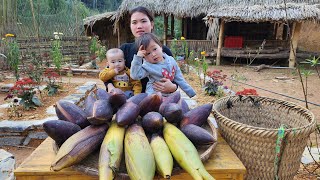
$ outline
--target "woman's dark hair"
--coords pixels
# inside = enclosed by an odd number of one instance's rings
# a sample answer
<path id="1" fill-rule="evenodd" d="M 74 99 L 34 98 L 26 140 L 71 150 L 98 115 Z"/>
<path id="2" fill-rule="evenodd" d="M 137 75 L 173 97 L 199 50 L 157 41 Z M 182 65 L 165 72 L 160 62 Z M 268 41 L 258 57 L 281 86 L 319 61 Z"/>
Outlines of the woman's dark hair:
<path id="1" fill-rule="evenodd" d="M 149 19 L 152 23 L 154 20 L 154 16 L 152 12 L 148 9 L 147 8 L 142 6 L 139 6 L 131 10 L 130 11 L 129 13 L 130 17 L 131 17 L 133 13 L 138 12 L 145 14 Z"/>
<path id="2" fill-rule="evenodd" d="M 135 42 L 137 48 L 140 49 L 138 48 L 142 45 L 145 50 L 149 45 L 151 40 L 152 40 L 156 43 L 161 47 L 162 47 L 162 43 L 160 41 L 157 37 L 157 36 L 152 33 L 144 33 L 144 34 L 137 38 Z"/>

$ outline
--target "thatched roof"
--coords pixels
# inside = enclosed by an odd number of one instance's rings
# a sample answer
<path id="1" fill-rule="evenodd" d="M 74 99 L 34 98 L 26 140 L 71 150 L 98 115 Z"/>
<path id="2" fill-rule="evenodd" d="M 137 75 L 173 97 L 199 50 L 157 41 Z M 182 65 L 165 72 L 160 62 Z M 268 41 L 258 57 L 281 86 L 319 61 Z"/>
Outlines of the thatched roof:
<path id="1" fill-rule="evenodd" d="M 91 25 L 95 24 L 95 22 L 103 19 L 110 19 L 110 21 L 114 21 L 110 18 L 117 13 L 116 12 L 116 11 L 112 12 L 107 12 L 100 14 L 88 17 L 83 20 L 84 21 L 84 25 L 87 26 L 93 26 Z"/>
<path id="2" fill-rule="evenodd" d="M 196 17 L 200 15 L 210 15 L 207 17 L 219 17 L 227 19 L 239 19 L 243 18 L 245 21 L 275 19 L 275 20 L 283 18 L 284 10 L 283 0 L 249 0 L 245 1 L 241 0 L 123 0 L 117 11 L 113 12 L 109 12 L 89 17 L 83 20 L 85 25 L 92 25 L 97 21 L 107 18 L 111 21 L 117 21 L 132 9 L 138 6 L 143 6 L 149 9 L 154 13 L 159 15 L 164 13 L 168 15 L 173 15 L 176 17 Z M 320 0 L 287 0 L 288 11 L 291 19 L 302 20 L 311 17 L 316 17 L 318 13 L 315 4 L 320 4 Z M 300 4 L 305 3 L 307 4 Z"/>
<path id="3" fill-rule="evenodd" d="M 123 16 L 123 15 L 132 9 L 138 6 L 143 6 L 151 10 L 153 13 L 158 14 L 162 14 L 164 13 L 168 15 L 173 15 L 176 17 L 195 17 L 201 15 L 206 15 L 208 11 L 208 10 L 212 5 L 214 1 L 212 0 L 182 0 L 184 1 L 178 0 L 123 0 L 122 3 L 119 8 L 116 16 L 114 17 L 119 18 Z"/>
<path id="4" fill-rule="evenodd" d="M 221 18 L 227 21 L 243 21 L 247 22 L 268 21 L 294 21 L 313 20 L 320 21 L 320 13 L 319 4 L 312 5 L 303 3 L 286 3 L 288 4 L 266 5 L 262 5 L 242 6 L 242 5 L 230 7 L 222 7 L 217 9 L 215 8 L 208 11 L 210 11 L 207 16 L 207 18 Z"/>

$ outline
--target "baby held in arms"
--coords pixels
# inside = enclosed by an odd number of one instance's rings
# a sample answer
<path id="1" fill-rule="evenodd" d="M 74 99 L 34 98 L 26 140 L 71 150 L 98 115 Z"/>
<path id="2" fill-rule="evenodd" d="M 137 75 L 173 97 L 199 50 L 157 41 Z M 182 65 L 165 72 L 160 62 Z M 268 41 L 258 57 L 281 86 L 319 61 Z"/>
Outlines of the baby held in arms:
<path id="1" fill-rule="evenodd" d="M 158 81 L 163 78 L 166 78 L 177 84 L 190 98 L 196 95 L 194 89 L 186 82 L 178 65 L 177 64 L 175 59 L 162 51 L 162 45 L 159 40 L 154 34 L 150 33 L 145 33 L 135 40 L 136 45 L 139 49 L 136 55 L 135 54 L 133 60 L 131 63 L 131 73 L 130 75 L 132 79 L 139 80 L 148 77 L 149 80 L 146 87 L 146 93 L 151 94 L 156 92 L 153 88 L 153 83 Z M 162 93 L 164 96 L 168 95 Z"/>
<path id="2" fill-rule="evenodd" d="M 109 87 L 113 85 L 113 86 L 120 89 L 124 91 L 128 99 L 134 95 L 141 93 L 142 87 L 141 82 L 138 80 L 133 80 L 130 76 L 130 69 L 125 66 L 125 61 L 124 56 L 122 50 L 117 48 L 113 48 L 113 49 L 108 50 L 106 54 L 107 60 L 107 67 L 99 73 L 99 78 Z"/>

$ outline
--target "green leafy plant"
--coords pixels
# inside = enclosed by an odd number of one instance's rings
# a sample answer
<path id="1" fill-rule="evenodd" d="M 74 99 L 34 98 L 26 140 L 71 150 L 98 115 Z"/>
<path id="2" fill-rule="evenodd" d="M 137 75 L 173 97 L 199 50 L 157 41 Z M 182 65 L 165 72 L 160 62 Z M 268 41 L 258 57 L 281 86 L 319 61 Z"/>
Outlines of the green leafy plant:
<path id="1" fill-rule="evenodd" d="M 16 40 L 14 35 L 12 34 L 6 34 L 5 37 L 7 37 L 3 39 L 5 47 L 7 50 L 7 62 L 9 66 L 14 72 L 14 73 L 16 80 L 19 80 L 19 67 L 20 61 L 19 57 L 20 55 L 20 51 L 19 46 Z"/>
<path id="2" fill-rule="evenodd" d="M 308 100 L 307 95 L 308 97 L 307 90 L 307 86 L 308 88 L 307 84 L 308 76 L 312 74 L 308 74 L 310 73 L 306 71 L 308 70 L 305 70 L 304 66 L 302 66 L 298 64 L 297 63 L 297 67 L 296 69 L 297 73 L 296 73 L 299 77 L 299 78 L 301 85 L 305 101 L 305 106 L 308 110 L 309 108 L 308 104 Z M 305 81 L 307 82 L 304 82 L 303 77 L 304 76 L 305 76 Z"/>
<path id="3" fill-rule="evenodd" d="M 62 35 L 64 34 L 55 32 L 54 35 L 55 38 L 54 39 L 52 42 L 51 57 L 53 60 L 53 62 L 58 71 L 62 70 L 61 69 L 61 67 L 63 56 L 61 50 L 61 45 L 60 36 L 58 35 Z"/>
<path id="4" fill-rule="evenodd" d="M 305 87 L 304 90 L 305 88 L 305 95 L 306 93 L 305 99 L 307 102 L 308 87 L 308 76 L 309 78 L 312 74 L 313 75 L 312 71 L 304 69 L 301 69 L 301 74 L 305 79 L 305 85 L 304 83 Z"/>
<path id="5" fill-rule="evenodd" d="M 306 59 L 306 60 L 310 65 L 312 67 L 316 70 L 318 76 L 320 79 L 320 74 L 317 66 L 320 58 L 320 55 L 317 59 L 314 55 L 313 58 L 309 59 Z"/>
<path id="6" fill-rule="evenodd" d="M 60 86 L 57 82 L 58 78 L 59 78 L 59 74 L 54 71 L 53 69 L 49 68 L 45 70 L 44 75 L 46 78 L 47 86 L 46 84 L 45 90 L 49 91 L 48 92 L 48 96 L 52 96 L 58 93 L 58 88 L 59 90 Z"/>
<path id="7" fill-rule="evenodd" d="M 36 90 L 35 92 L 36 86 L 36 82 L 35 82 L 30 78 L 23 78 L 23 79 L 16 81 L 16 82 L 12 88 L 10 90 L 11 93 L 19 98 L 21 98 L 20 102 L 26 110 L 33 109 L 42 105 L 41 101 L 40 100 L 36 95 Z"/>
<path id="8" fill-rule="evenodd" d="M 226 96 L 226 94 L 224 90 L 225 87 L 219 86 L 217 91 L 215 95 L 216 99 L 219 99 L 225 96 Z"/>
<path id="9" fill-rule="evenodd" d="M 106 47 L 101 45 L 98 51 L 98 56 L 101 63 L 106 57 Z"/>
<path id="10" fill-rule="evenodd" d="M 32 56 L 31 62 L 32 63 L 28 65 L 26 70 L 25 70 L 29 77 L 33 80 L 39 85 L 40 85 L 43 80 L 43 70 L 42 61 L 37 58 L 36 57 L 35 53 L 34 52 L 30 55 Z"/>
<path id="11" fill-rule="evenodd" d="M 210 96 L 214 96 L 218 93 L 219 89 L 219 87 L 222 87 L 224 81 L 226 81 L 227 75 L 222 74 L 222 71 L 218 70 L 215 70 L 207 72 L 207 76 L 211 79 L 205 83 L 204 87 L 206 94 Z M 225 86 L 224 88 L 226 88 Z"/>
<path id="12" fill-rule="evenodd" d="M 68 84 L 70 84 L 71 80 L 72 76 L 73 78 L 73 73 L 71 69 L 71 67 L 69 67 L 67 73 L 68 80 Z"/>
<path id="13" fill-rule="evenodd" d="M 201 86 L 202 86 L 201 78 L 200 73 L 201 75 L 201 70 L 200 66 L 201 64 L 201 59 L 197 58 L 195 58 L 194 61 L 194 63 L 193 63 L 196 69 L 197 74 L 199 78 L 200 87 Z"/>
<path id="14" fill-rule="evenodd" d="M 183 36 L 179 39 L 181 39 L 181 51 L 183 51 L 182 54 L 183 52 L 182 56 L 183 55 L 185 60 L 186 58 L 187 60 L 189 53 L 188 45 L 186 40 Z"/>
<path id="15" fill-rule="evenodd" d="M 91 36 L 91 39 L 90 43 L 89 48 L 91 55 L 95 55 L 96 53 L 99 49 L 98 37 L 97 36 L 93 36 L 92 38 Z"/>
<path id="16" fill-rule="evenodd" d="M 206 74 L 208 67 L 208 65 L 206 61 L 206 52 L 204 51 L 201 52 L 202 60 L 202 68 L 204 77 L 203 80 L 203 84 L 207 83 L 206 82 Z"/>
<path id="17" fill-rule="evenodd" d="M 185 73 L 187 73 L 187 75 L 190 71 L 190 70 L 189 66 L 192 65 L 193 60 L 196 58 L 195 55 L 195 51 L 193 50 L 191 50 L 188 55 L 187 58 L 186 57 L 184 61 L 185 61 L 184 65 L 185 69 Z"/>
<path id="18" fill-rule="evenodd" d="M 172 53 L 174 59 L 178 58 L 177 57 L 177 53 L 178 49 L 177 39 L 173 39 L 173 40 L 170 46 L 170 49 Z"/>
<path id="19" fill-rule="evenodd" d="M 176 39 L 173 40 L 170 46 L 170 49 L 173 55 L 173 56 L 175 59 L 180 58 L 187 59 L 189 54 L 189 51 L 187 42 L 184 37 L 181 37 L 179 41 Z"/>

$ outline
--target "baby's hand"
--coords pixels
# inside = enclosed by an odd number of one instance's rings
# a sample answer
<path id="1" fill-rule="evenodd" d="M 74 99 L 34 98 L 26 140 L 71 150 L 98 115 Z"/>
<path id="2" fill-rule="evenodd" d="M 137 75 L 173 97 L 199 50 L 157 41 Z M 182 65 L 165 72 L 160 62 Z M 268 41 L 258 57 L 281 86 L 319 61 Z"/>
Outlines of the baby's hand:
<path id="1" fill-rule="evenodd" d="M 142 57 L 142 58 L 145 57 L 146 53 L 146 49 L 145 51 L 142 44 L 139 48 L 138 53 L 137 51 L 137 56 Z"/>
<path id="2" fill-rule="evenodd" d="M 118 74 L 119 74 L 119 72 L 118 68 L 114 68 L 115 73 Z"/>

